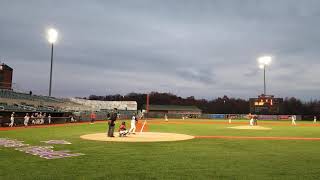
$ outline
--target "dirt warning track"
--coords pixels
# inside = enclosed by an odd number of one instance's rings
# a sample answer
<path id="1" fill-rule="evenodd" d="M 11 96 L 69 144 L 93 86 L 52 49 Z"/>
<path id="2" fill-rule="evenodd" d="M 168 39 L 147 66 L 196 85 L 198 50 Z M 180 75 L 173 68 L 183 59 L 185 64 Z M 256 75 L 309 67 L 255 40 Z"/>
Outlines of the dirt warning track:
<path id="1" fill-rule="evenodd" d="M 320 138 L 316 138 L 298 137 L 260 137 L 242 136 L 195 136 L 196 139 L 236 139 L 253 140 L 303 140 L 316 141 L 320 141 Z"/>

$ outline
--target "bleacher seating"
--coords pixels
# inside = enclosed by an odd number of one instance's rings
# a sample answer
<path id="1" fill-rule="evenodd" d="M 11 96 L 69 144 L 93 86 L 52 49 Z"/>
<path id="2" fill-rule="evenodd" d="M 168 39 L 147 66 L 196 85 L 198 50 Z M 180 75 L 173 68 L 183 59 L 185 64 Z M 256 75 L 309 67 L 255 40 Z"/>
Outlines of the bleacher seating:
<path id="1" fill-rule="evenodd" d="M 59 110 L 52 107 L 46 106 L 38 106 L 37 109 L 37 111 L 44 112 L 42 111 L 50 112 L 59 111 Z"/>
<path id="2" fill-rule="evenodd" d="M 16 104 L 12 105 L 1 104 L 1 109 L 5 110 L 6 111 L 25 111 L 23 108 Z"/>
<path id="3" fill-rule="evenodd" d="M 96 111 L 105 110 L 109 110 L 115 108 L 116 108 L 119 110 L 127 110 L 136 111 L 137 109 L 137 102 L 135 101 L 106 101 L 90 100 L 74 98 L 70 98 L 71 101 L 85 106 L 90 107 L 90 109 Z"/>
<path id="4" fill-rule="evenodd" d="M 52 106 L 50 106 L 50 103 L 57 104 L 63 104 L 64 100 L 51 97 L 25 94 L 25 93 L 16 92 L 9 90 L 0 89 L 0 98 L 3 98 L 1 102 L 0 103 L 0 110 L 5 111 L 18 111 L 47 112 L 58 112 L 59 110 L 58 105 L 56 109 Z M 11 100 L 15 100 L 16 101 L 11 101 Z"/>
<path id="5" fill-rule="evenodd" d="M 137 101 L 96 101 L 80 99 L 73 98 L 69 99 L 60 99 L 52 97 L 47 96 L 31 95 L 30 94 L 13 91 L 12 90 L 0 89 L 0 110 L 9 111 L 30 111 L 37 112 L 35 111 L 42 112 L 53 112 L 72 111 L 70 112 L 79 111 L 87 111 L 89 112 L 94 111 L 107 110 L 117 108 L 120 110 L 124 110 L 133 111 L 137 110 Z"/>
<path id="6" fill-rule="evenodd" d="M 47 96 L 31 95 L 24 93 L 16 92 L 11 90 L 1 89 L 0 90 L 0 96 L 1 98 L 16 99 L 22 99 L 34 101 L 41 101 L 57 103 L 62 103 L 63 101 L 63 100 L 52 97 Z"/>
<path id="7" fill-rule="evenodd" d="M 56 109 L 52 107 L 44 106 L 40 106 L 36 107 L 29 105 L 31 106 L 20 104 L 9 105 L 2 103 L 0 105 L 0 110 L 9 111 L 15 111 L 19 112 L 23 111 L 28 112 L 28 111 L 33 112 L 59 112 L 59 109 Z"/>

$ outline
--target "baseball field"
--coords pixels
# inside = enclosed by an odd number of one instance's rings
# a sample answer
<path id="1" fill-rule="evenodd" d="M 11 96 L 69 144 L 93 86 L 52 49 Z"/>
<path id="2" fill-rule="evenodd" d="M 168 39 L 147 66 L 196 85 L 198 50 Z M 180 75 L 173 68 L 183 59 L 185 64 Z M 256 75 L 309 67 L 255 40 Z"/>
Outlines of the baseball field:
<path id="1" fill-rule="evenodd" d="M 211 120 L 171 120 L 167 123 L 163 120 L 148 120 L 145 130 L 149 132 L 175 133 L 193 136 L 192 140 L 156 142 L 120 142 L 98 141 L 79 138 L 83 135 L 106 132 L 107 126 L 106 122 L 70 124 L 55 126 L 46 126 L 10 129 L 6 128 L 0 129 L 0 179 L 6 180 L 25 179 L 113 179 L 260 179 L 319 179 L 320 169 L 320 125 L 309 122 L 297 122 L 297 126 L 292 126 L 289 121 L 259 121 L 258 127 L 254 128 L 247 127 L 248 121 L 234 120 L 231 125 L 227 121 Z M 133 138 L 139 134 L 123 138 Z M 49 140 L 55 140 L 51 145 Z M 51 151 L 58 152 L 58 156 Z"/>

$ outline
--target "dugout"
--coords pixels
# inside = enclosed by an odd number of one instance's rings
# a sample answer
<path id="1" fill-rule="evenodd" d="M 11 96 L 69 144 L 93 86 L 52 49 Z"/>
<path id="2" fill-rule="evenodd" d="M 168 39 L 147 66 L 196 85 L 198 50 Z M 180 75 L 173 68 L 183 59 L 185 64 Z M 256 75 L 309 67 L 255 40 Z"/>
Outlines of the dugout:
<path id="1" fill-rule="evenodd" d="M 148 113 L 147 113 L 148 117 L 153 118 L 163 118 L 166 113 L 169 118 L 180 118 L 185 117 L 196 118 L 201 116 L 202 112 L 202 110 L 195 106 L 190 106 L 170 105 L 150 105 L 147 107 L 145 104 L 144 109 L 144 111 L 147 112 L 147 109 L 148 109 Z"/>
<path id="2" fill-rule="evenodd" d="M 0 127 L 6 127 L 10 123 L 10 119 L 12 112 L 15 112 L 15 126 L 23 126 L 24 117 L 26 114 L 27 113 L 31 116 L 32 114 L 39 113 L 39 111 L 0 111 Z M 61 124 L 63 123 L 70 122 L 70 118 L 72 114 L 73 113 L 67 112 L 48 111 L 41 111 L 41 113 L 46 113 L 46 117 L 43 119 L 45 120 L 45 124 L 48 124 L 48 115 L 50 114 L 52 118 L 51 119 L 51 123 L 54 124 Z M 32 119 L 30 119 L 29 124 L 30 124 Z"/>

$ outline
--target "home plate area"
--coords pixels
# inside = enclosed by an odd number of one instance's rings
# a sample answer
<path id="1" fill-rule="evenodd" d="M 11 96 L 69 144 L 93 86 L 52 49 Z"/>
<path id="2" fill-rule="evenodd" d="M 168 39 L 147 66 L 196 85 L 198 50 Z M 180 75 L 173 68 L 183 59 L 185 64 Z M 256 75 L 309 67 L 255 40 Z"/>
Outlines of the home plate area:
<path id="1" fill-rule="evenodd" d="M 102 141 L 119 142 L 154 142 L 173 141 L 179 141 L 192 139 L 195 137 L 190 135 L 171 133 L 149 132 L 140 132 L 142 133 L 131 134 L 125 137 L 117 137 L 119 136 L 113 137 L 107 137 L 107 133 L 103 133 L 89 134 L 80 136 L 80 138 L 88 140 Z"/>

